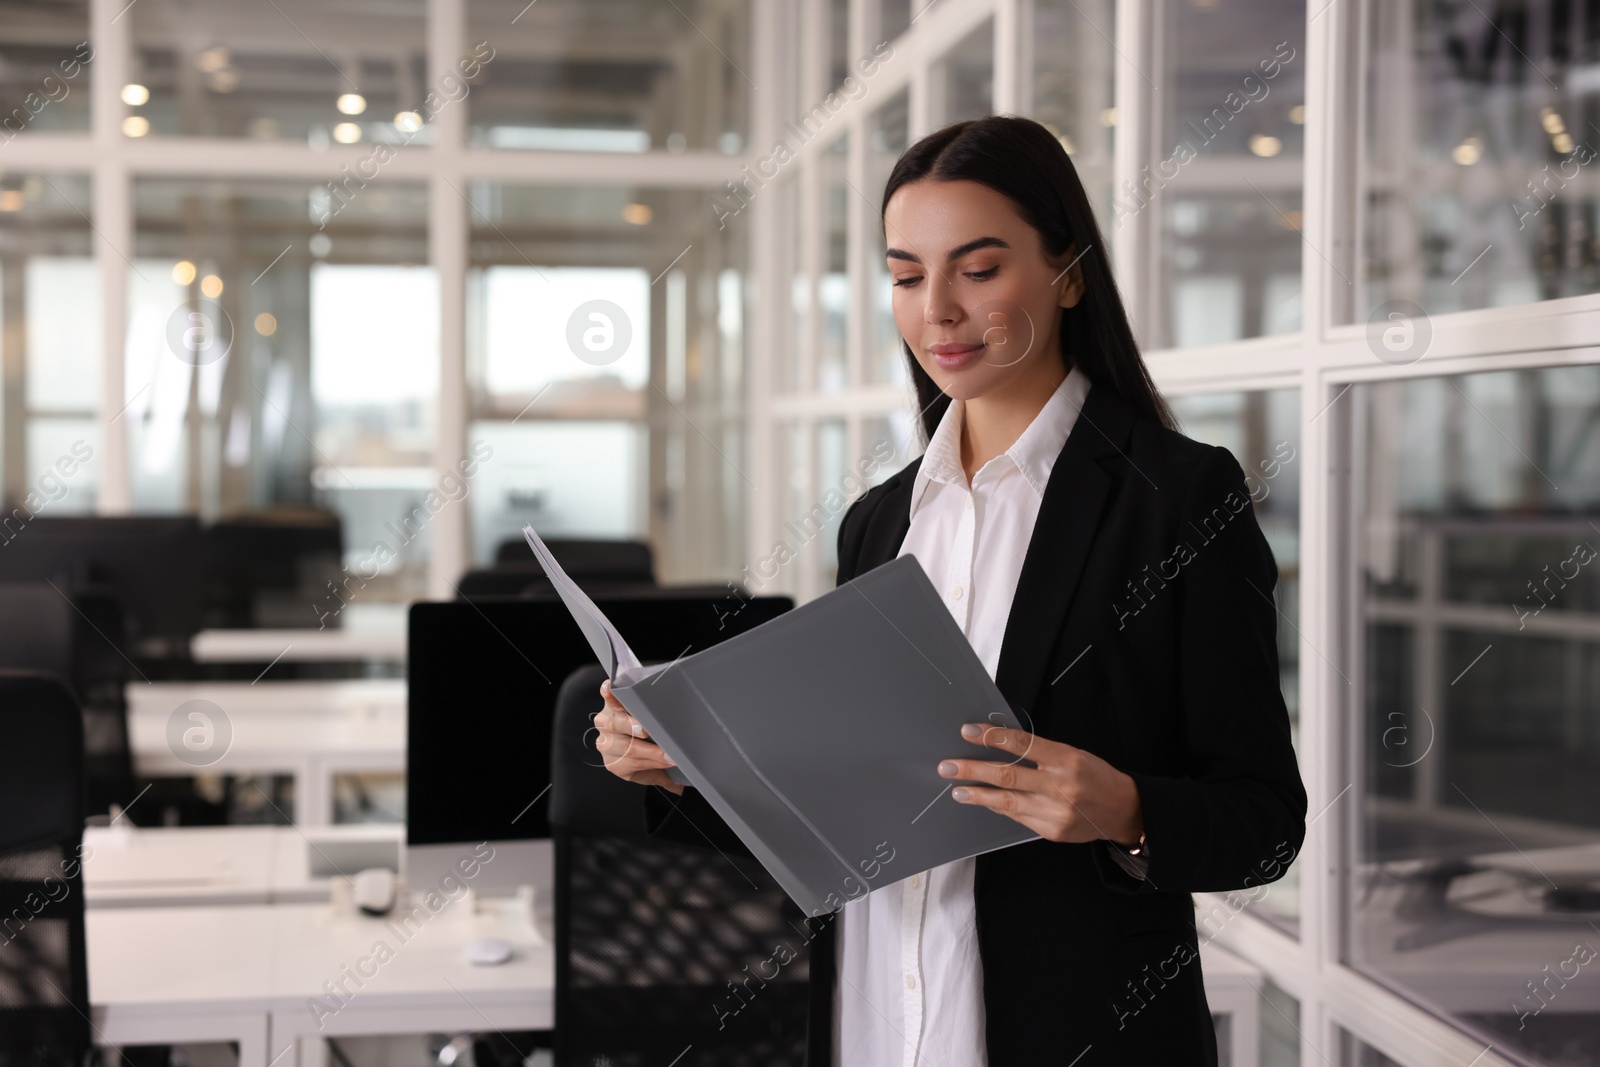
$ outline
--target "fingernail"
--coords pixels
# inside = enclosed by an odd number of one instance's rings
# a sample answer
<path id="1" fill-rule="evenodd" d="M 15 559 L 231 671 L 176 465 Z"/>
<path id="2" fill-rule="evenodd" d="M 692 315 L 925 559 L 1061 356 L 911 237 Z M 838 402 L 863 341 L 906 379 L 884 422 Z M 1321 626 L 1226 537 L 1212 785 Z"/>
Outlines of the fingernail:
<path id="1" fill-rule="evenodd" d="M 977 739 L 982 736 L 983 728 L 976 724 L 964 724 L 961 730 L 963 737 L 970 739 Z"/>
<path id="2" fill-rule="evenodd" d="M 964 802 L 968 800 L 969 794 L 968 790 L 962 787 L 958 787 L 951 790 L 951 795 L 953 799 L 959 802 Z"/>
<path id="3" fill-rule="evenodd" d="M 636 722 L 631 724 L 630 731 L 633 736 L 643 738 L 645 735 L 644 727 Z"/>
<path id="4" fill-rule="evenodd" d="M 940 776 L 951 777 L 957 773 L 957 765 L 952 761 L 947 760 L 939 763 L 937 769 Z"/>
<path id="5" fill-rule="evenodd" d="M 677 766 L 676 761 L 669 757 L 664 757 L 665 761 L 668 766 Z"/>

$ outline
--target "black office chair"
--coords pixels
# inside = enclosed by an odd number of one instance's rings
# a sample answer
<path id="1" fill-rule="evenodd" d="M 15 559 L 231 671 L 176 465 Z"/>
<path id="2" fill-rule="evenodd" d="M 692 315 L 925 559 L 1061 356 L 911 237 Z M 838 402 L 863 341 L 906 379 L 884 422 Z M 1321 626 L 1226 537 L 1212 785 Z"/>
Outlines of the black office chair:
<path id="1" fill-rule="evenodd" d="M 83 824 L 83 724 L 76 701 L 61 680 L 41 672 L 0 670 L 0 873 L 0 961 L 0 1063 L 47 1067 L 75 1067 L 86 1062 L 90 1049 L 89 1000 L 80 848 Z"/>
<path id="2" fill-rule="evenodd" d="M 555 1065 L 719 1067 L 803 1064 L 805 1051 L 809 954 L 801 932 L 804 916 L 761 866 L 749 858 L 652 839 L 643 832 L 642 789 L 606 772 L 593 745 L 592 716 L 604 706 L 597 690 L 605 672 L 597 664 L 573 672 L 559 690 L 552 743 L 552 800 L 550 810 L 555 862 L 556 971 L 555 978 Z"/>
<path id="3" fill-rule="evenodd" d="M 563 569 L 589 592 L 599 591 L 614 595 L 630 595 L 656 587 L 651 547 L 643 541 L 552 539 L 545 542 Z M 524 539 L 520 537 L 500 543 L 493 567 L 469 570 L 458 584 L 458 593 L 467 600 L 485 596 L 515 596 L 530 597 L 554 593 L 554 588 Z"/>
<path id="4" fill-rule="evenodd" d="M 108 591 L 93 589 L 61 590 L 46 582 L 0 583 L 0 668 L 43 671 L 59 678 L 67 685 L 83 715 L 87 814 L 105 814 L 113 802 L 126 807 L 136 794 L 127 723 L 124 686 L 132 670 L 125 656 L 125 630 L 121 608 Z"/>
<path id="5" fill-rule="evenodd" d="M 574 539 L 546 538 L 546 545 L 565 571 L 574 576 L 580 575 L 617 581 L 654 582 L 653 555 L 648 542 L 632 540 Z M 537 562 L 525 539 L 520 536 L 502 541 L 497 547 L 495 566 L 531 564 L 537 569 Z"/>

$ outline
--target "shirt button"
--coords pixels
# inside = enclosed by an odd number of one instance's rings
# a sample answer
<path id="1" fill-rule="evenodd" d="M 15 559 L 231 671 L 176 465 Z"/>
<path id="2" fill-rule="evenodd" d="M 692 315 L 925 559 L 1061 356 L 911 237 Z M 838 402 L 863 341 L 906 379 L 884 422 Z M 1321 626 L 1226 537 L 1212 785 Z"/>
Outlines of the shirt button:
<path id="1" fill-rule="evenodd" d="M 963 595 L 963 587 L 958 585 L 953 588 L 950 594 L 951 598 L 955 600 L 960 600 Z"/>
<path id="2" fill-rule="evenodd" d="M 920 875 L 912 875 L 908 881 L 910 888 L 915 889 L 920 886 Z"/>
<path id="3" fill-rule="evenodd" d="M 972 510 L 974 505 L 972 498 L 969 494 L 965 500 L 965 510 Z"/>
<path id="4" fill-rule="evenodd" d="M 916 985 L 916 977 L 912 974 L 908 973 L 905 977 L 905 984 L 908 989 L 915 989 Z"/>

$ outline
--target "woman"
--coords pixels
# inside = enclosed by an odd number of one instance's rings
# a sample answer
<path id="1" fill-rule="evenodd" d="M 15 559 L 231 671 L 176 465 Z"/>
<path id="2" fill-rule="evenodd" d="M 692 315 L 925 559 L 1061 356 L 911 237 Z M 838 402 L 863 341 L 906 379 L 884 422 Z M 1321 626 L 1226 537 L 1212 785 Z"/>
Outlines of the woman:
<path id="1" fill-rule="evenodd" d="M 858 1065 L 1215 1065 L 1217 1050 L 1201 974 L 1192 892 L 1243 889 L 1278 879 L 1304 839 L 1306 805 L 1278 680 L 1274 558 L 1253 514 L 1252 484 L 1231 453 L 1178 434 L 1135 345 L 1082 184 L 1056 137 L 1030 119 L 999 116 L 955 124 L 918 141 L 899 160 L 884 189 L 883 216 L 894 309 L 929 443 L 923 455 L 850 506 L 839 530 L 839 583 L 913 552 L 1027 729 L 964 729 L 972 756 L 940 763 L 957 801 L 985 806 L 1038 832 L 1040 839 L 946 865 L 851 900 L 811 947 L 812 1012 L 807 1062 Z M 614 774 L 646 785 L 647 825 L 658 835 L 741 847 L 704 798 L 667 778 L 668 759 L 603 685 L 597 746 Z"/>

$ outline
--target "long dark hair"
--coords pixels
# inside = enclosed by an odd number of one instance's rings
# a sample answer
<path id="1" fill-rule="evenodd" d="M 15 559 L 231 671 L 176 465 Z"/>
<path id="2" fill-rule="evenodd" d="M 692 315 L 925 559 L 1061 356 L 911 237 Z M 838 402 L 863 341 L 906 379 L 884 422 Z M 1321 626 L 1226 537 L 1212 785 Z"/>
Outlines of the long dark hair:
<path id="1" fill-rule="evenodd" d="M 1078 366 L 1098 388 L 1108 388 L 1163 427 L 1177 429 L 1177 421 L 1155 387 L 1139 351 L 1109 266 L 1105 245 L 1081 181 L 1063 146 L 1045 126 L 1021 116 L 998 115 L 951 124 L 915 142 L 898 160 L 884 189 L 882 210 L 901 186 L 922 179 L 977 182 L 1006 195 L 1039 233 L 1048 252 L 1055 256 L 1076 245 L 1085 291 L 1077 305 L 1061 310 L 1060 345 L 1065 366 Z M 951 400 L 922 368 L 909 345 L 901 343 L 917 396 L 925 442 L 930 440 Z"/>

